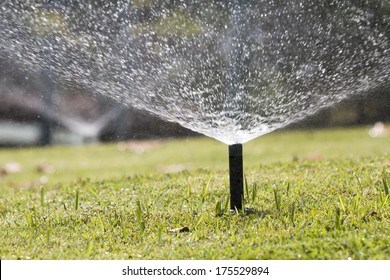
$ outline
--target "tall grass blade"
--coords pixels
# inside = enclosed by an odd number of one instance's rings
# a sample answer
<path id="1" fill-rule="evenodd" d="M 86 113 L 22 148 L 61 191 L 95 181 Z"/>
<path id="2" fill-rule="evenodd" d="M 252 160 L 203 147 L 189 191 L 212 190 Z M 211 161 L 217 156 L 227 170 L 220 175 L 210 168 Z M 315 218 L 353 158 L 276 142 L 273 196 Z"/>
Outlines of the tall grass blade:
<path id="1" fill-rule="evenodd" d="M 359 205 L 360 199 L 360 195 L 361 194 L 357 193 L 355 199 L 354 207 L 356 211 L 357 210 Z"/>
<path id="2" fill-rule="evenodd" d="M 93 190 L 91 189 L 89 189 L 89 191 L 96 199 L 97 197 L 98 202 L 99 200 L 99 205 L 102 205 L 103 204 L 102 201 L 101 197 Z"/>
<path id="3" fill-rule="evenodd" d="M 162 234 L 163 230 L 161 226 L 158 228 L 158 234 L 157 239 L 158 237 L 158 243 L 161 244 L 162 242 Z"/>
<path id="4" fill-rule="evenodd" d="M 346 209 L 342 199 L 341 195 L 339 195 L 340 206 L 344 213 L 346 210 Z"/>
<path id="5" fill-rule="evenodd" d="M 46 231 L 46 243 L 48 247 L 50 244 L 50 235 L 51 233 L 49 229 Z"/>
<path id="6" fill-rule="evenodd" d="M 76 190 L 75 205 L 75 209 L 77 212 L 79 205 L 79 190 Z"/>
<path id="7" fill-rule="evenodd" d="M 45 196 L 44 188 L 42 187 L 41 186 L 40 195 L 40 202 L 42 209 L 45 205 L 45 200 L 44 196 Z"/>
<path id="8" fill-rule="evenodd" d="M 295 222 L 294 224 L 295 218 L 295 203 L 293 203 L 290 207 L 290 220 L 293 226 L 295 226 Z"/>
<path id="9" fill-rule="evenodd" d="M 208 193 L 212 178 L 214 177 L 212 176 L 211 175 L 207 183 L 203 186 L 202 195 L 202 199 L 204 202 L 206 198 L 208 194 Z"/>
<path id="10" fill-rule="evenodd" d="M 97 217 L 100 224 L 103 232 L 107 231 L 106 230 L 105 223 L 104 223 L 102 218 L 100 214 L 98 213 Z"/>
<path id="11" fill-rule="evenodd" d="M 141 203 L 142 202 L 138 201 L 135 203 L 137 204 L 136 213 L 136 217 L 138 222 L 140 222 L 142 219 L 142 208 Z"/>
<path id="12" fill-rule="evenodd" d="M 140 201 L 137 201 L 136 215 L 137 221 L 140 227 L 140 231 L 141 239 L 145 231 L 145 224 L 142 213 L 143 213 L 143 209 Z"/>
<path id="13" fill-rule="evenodd" d="M 244 197 L 250 196 L 249 195 L 249 188 L 247 179 L 244 175 L 244 182 L 245 190 Z"/>
<path id="14" fill-rule="evenodd" d="M 341 227 L 341 211 L 339 207 L 337 207 L 335 213 L 335 225 L 337 229 L 340 229 Z"/>
<path id="15" fill-rule="evenodd" d="M 286 195 L 289 196 L 290 186 L 290 182 L 288 182 L 286 188 Z"/>
<path id="16" fill-rule="evenodd" d="M 30 227 L 34 227 L 35 226 L 35 222 L 32 214 L 27 211 L 25 212 L 27 223 Z"/>
<path id="17" fill-rule="evenodd" d="M 280 213 L 281 209 L 281 200 L 280 196 L 277 191 L 278 190 L 274 189 L 274 198 L 277 211 Z"/>
<path id="18" fill-rule="evenodd" d="M 217 216 L 222 216 L 223 214 L 222 203 L 220 199 L 216 204 L 216 206 L 215 211 Z"/>
<path id="19" fill-rule="evenodd" d="M 90 242 L 88 246 L 88 248 L 86 254 L 87 257 L 91 255 L 94 245 L 94 240 L 90 241 Z"/>
<path id="20" fill-rule="evenodd" d="M 227 198 L 225 202 L 224 209 L 224 211 L 227 211 L 228 208 L 229 210 L 230 198 L 228 195 Z"/>
<path id="21" fill-rule="evenodd" d="M 255 182 L 252 186 L 252 203 L 254 203 L 256 199 L 257 195 L 258 187 L 256 183 Z"/>
<path id="22" fill-rule="evenodd" d="M 382 176 L 382 180 L 384 188 L 384 191 L 387 196 L 389 195 L 389 187 L 385 176 Z"/>
<path id="23" fill-rule="evenodd" d="M 202 214 L 198 220 L 195 226 L 195 228 L 197 228 L 203 220 L 204 219 L 204 215 Z"/>
<path id="24" fill-rule="evenodd" d="M 122 231 L 122 237 L 123 239 L 127 239 L 128 236 L 128 232 L 126 227 L 123 221 L 123 219 L 121 219 L 119 225 Z"/>

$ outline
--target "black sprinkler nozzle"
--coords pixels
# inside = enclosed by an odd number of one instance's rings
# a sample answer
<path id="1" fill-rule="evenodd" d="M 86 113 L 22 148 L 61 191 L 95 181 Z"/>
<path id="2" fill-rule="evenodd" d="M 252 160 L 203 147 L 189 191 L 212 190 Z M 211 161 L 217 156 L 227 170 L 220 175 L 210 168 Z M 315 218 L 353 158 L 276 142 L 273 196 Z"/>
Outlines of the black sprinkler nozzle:
<path id="1" fill-rule="evenodd" d="M 234 144 L 229 146 L 229 163 L 230 185 L 230 206 L 231 212 L 235 212 L 241 210 L 244 196 L 243 187 L 243 163 L 242 148 L 242 144 Z"/>

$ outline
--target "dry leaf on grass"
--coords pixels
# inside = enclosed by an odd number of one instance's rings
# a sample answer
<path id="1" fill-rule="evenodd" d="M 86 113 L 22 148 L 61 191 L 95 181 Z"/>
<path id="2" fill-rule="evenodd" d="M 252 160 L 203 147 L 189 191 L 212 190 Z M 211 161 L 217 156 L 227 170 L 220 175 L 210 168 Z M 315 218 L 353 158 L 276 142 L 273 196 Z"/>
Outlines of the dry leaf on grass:
<path id="1" fill-rule="evenodd" d="M 38 173 L 43 173 L 50 174 L 54 172 L 55 170 L 55 169 L 52 165 L 45 163 L 43 163 L 39 165 L 36 169 Z"/>
<path id="2" fill-rule="evenodd" d="M 183 227 L 179 228 L 176 228 L 168 231 L 171 233 L 179 233 L 188 232 L 190 231 L 188 227 Z"/>
<path id="3" fill-rule="evenodd" d="M 372 217 L 372 216 L 376 216 L 378 213 L 374 211 L 371 211 L 367 213 L 367 216 Z"/>
<path id="4" fill-rule="evenodd" d="M 311 161 L 321 160 L 322 158 L 321 154 L 319 153 L 316 153 L 312 154 L 308 156 L 305 157 L 304 160 Z"/>
<path id="5" fill-rule="evenodd" d="M 15 162 L 9 162 L 11 163 L 7 163 L 2 169 L 1 167 L 2 173 L 6 174 L 10 174 L 19 173 L 22 171 L 22 168 L 20 164 Z"/>
<path id="6" fill-rule="evenodd" d="M 187 170 L 186 166 L 182 164 L 176 164 L 174 165 L 168 165 L 160 166 L 159 165 L 158 170 L 164 173 L 176 173 L 181 172 Z"/>
<path id="7" fill-rule="evenodd" d="M 6 171 L 5 168 L 0 167 L 0 178 L 1 178 L 8 173 Z"/>
<path id="8" fill-rule="evenodd" d="M 120 142 L 118 145 L 118 149 L 122 151 L 127 151 L 138 154 L 142 154 L 146 152 L 147 151 L 154 149 L 160 146 L 162 142 L 163 141 L 155 140 L 150 140 L 146 141 L 134 141 Z"/>

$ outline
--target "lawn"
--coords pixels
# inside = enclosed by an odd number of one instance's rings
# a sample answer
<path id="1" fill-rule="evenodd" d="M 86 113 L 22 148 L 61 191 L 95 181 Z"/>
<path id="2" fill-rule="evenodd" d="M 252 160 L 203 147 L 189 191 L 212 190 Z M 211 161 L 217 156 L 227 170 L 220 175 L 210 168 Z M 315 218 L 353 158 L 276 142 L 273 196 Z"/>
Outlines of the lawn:
<path id="1" fill-rule="evenodd" d="M 194 138 L 65 147 L 10 149 L 0 149 L 0 259 L 390 259 L 390 152 L 389 137 L 373 138 L 368 136 L 367 127 L 345 129 L 290 131 L 275 132 L 244 144 L 245 206 L 255 209 L 254 213 L 231 215 L 227 209 L 229 194 L 227 162 L 227 146 L 214 140 L 201 137 Z"/>

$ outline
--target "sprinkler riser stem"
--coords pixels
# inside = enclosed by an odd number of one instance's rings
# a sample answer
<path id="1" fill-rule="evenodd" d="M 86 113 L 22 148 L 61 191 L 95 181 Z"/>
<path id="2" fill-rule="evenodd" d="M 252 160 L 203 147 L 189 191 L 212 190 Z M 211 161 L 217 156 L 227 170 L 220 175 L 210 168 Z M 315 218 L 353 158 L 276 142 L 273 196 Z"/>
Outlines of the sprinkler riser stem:
<path id="1" fill-rule="evenodd" d="M 242 144 L 234 144 L 229 146 L 229 158 L 230 192 L 230 209 L 234 211 L 242 209 L 242 204 L 244 196 L 243 187 L 244 180 L 243 175 L 243 163 L 242 148 Z"/>

